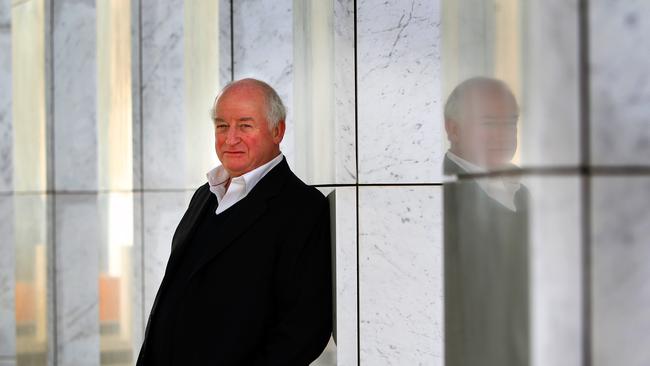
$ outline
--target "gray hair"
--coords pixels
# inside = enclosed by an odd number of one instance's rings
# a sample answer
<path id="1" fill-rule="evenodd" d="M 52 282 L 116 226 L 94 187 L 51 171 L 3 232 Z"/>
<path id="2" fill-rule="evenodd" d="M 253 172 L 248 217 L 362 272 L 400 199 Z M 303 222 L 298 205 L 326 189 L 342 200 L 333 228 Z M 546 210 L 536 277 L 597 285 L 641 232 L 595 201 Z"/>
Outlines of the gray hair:
<path id="1" fill-rule="evenodd" d="M 244 83 L 247 84 L 251 84 L 261 89 L 265 97 L 266 105 L 266 115 L 269 126 L 270 129 L 277 127 L 280 121 L 284 121 L 286 118 L 286 109 L 279 95 L 270 85 L 263 81 L 252 78 L 246 78 L 239 80 L 230 82 L 224 87 L 215 99 L 210 112 L 211 118 L 214 122 L 216 119 L 216 106 L 219 99 L 233 86 Z"/>
<path id="2" fill-rule="evenodd" d="M 511 97 L 515 104 L 517 104 L 516 99 L 507 84 L 501 80 L 487 77 L 473 77 L 464 81 L 454 88 L 454 89 L 448 98 L 444 108 L 444 119 L 447 120 L 461 121 L 462 113 L 466 108 L 465 102 L 467 103 L 466 97 L 473 92 L 495 91 L 505 96 Z"/>

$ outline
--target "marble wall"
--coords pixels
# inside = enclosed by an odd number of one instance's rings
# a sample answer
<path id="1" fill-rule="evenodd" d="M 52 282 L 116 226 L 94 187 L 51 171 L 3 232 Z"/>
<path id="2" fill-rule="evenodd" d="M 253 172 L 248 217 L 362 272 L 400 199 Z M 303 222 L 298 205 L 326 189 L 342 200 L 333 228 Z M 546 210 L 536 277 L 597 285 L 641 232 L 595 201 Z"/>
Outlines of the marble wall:
<path id="1" fill-rule="evenodd" d="M 7 366 L 15 364 L 16 343 L 15 338 L 15 312 L 14 305 L 15 297 L 14 292 L 15 274 L 15 252 L 13 246 L 13 200 L 10 193 L 13 187 L 12 170 L 13 151 L 12 146 L 12 97 L 11 32 L 11 5 L 9 0 L 2 0 L 0 4 L 0 235 L 3 239 L 0 243 L 0 294 L 0 365 Z"/>
<path id="2" fill-rule="evenodd" d="M 470 1 L 414 0 L 253 1 L 130 0 L 129 79 L 124 93 L 130 96 L 131 111 L 120 141 L 111 141 L 101 107 L 103 52 L 97 1 L 0 0 L 0 238 L 0 365 L 13 365 L 23 357 L 17 339 L 27 332 L 36 340 L 27 347 L 41 347 L 40 360 L 53 365 L 95 365 L 119 361 L 131 364 L 140 347 L 147 318 L 167 262 L 173 232 L 197 186 L 205 181 L 205 171 L 216 163 L 208 114 L 211 100 L 229 80 L 252 76 L 266 81 L 278 90 L 289 111 L 282 149 L 295 173 L 330 197 L 331 207 L 336 311 L 334 340 L 314 365 L 445 365 L 443 274 L 444 189 L 456 179 L 442 174 L 442 163 L 447 147 L 442 112 L 448 91 L 463 77 L 514 65 L 522 112 L 519 163 L 528 170 L 517 173 L 530 191 L 529 232 L 530 365 L 647 365 L 650 357 L 643 344 L 649 324 L 648 249 L 645 238 L 650 231 L 647 109 L 648 89 L 647 66 L 649 7 L 642 1 L 617 2 L 592 0 L 587 14 L 577 0 L 533 2 L 494 0 L 493 6 L 471 7 Z M 122 264 L 120 298 L 130 310 L 120 317 L 126 344 L 117 352 L 111 349 L 116 324 L 103 322 L 108 313 L 102 300 L 117 263 Z M 43 320 L 32 328 L 14 304 L 24 300 L 25 278 L 35 296 L 33 318 Z M 499 20 L 520 13 L 518 39 L 499 44 Z M 112 143 L 127 147 L 119 173 L 112 173 L 107 153 Z M 106 173 L 129 177 L 118 184 L 105 184 Z M 29 31 L 30 23 L 11 24 L 20 17 L 40 24 L 40 31 Z M 589 20 L 586 33 L 579 33 L 578 20 Z M 28 66 L 43 74 L 14 72 L 17 63 L 21 71 Z M 589 54 L 580 54 L 580 45 L 589 40 Z M 464 22 L 476 25 L 448 30 Z M 123 243 L 119 253 L 111 243 Z M 579 67 L 591 64 L 590 74 Z M 19 32 L 27 41 L 16 43 Z M 116 231 L 116 222 L 128 227 Z M 485 180 L 498 180 L 498 172 Z"/>

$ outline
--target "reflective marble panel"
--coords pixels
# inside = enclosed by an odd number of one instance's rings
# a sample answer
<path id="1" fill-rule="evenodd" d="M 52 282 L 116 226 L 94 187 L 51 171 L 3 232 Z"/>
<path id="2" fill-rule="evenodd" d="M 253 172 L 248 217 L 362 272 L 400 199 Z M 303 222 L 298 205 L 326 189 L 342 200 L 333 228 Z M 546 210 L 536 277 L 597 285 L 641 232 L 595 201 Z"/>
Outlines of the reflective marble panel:
<path id="1" fill-rule="evenodd" d="M 440 1 L 391 2 L 376 0 L 359 0 L 357 4 L 357 66 L 359 181 L 365 183 L 439 182 L 441 176 L 440 165 L 443 154 L 441 82 L 440 53 L 441 49 L 440 18 Z"/>
<path id="2" fill-rule="evenodd" d="M 600 366 L 617 364 L 635 366 L 650 364 L 650 351 L 647 345 L 647 331 L 650 327 L 650 284 L 648 280 L 650 273 L 650 241 L 647 236 L 650 231 L 650 176 L 620 176 L 618 177 L 593 177 L 593 198 L 592 229 L 593 247 L 592 251 L 593 275 L 593 352 L 594 365 Z"/>
<path id="3" fill-rule="evenodd" d="M 443 365 L 443 319 L 442 204 L 442 187 L 359 187 L 359 279 L 360 365 Z"/>
<path id="4" fill-rule="evenodd" d="M 594 165 L 634 165 L 649 166 L 650 146 L 650 128 L 648 128 L 648 116 L 650 112 L 650 70 L 647 62 L 650 51 L 650 3 L 643 0 L 631 1 L 591 1 L 589 7 L 590 35 L 591 91 L 592 161 Z"/>

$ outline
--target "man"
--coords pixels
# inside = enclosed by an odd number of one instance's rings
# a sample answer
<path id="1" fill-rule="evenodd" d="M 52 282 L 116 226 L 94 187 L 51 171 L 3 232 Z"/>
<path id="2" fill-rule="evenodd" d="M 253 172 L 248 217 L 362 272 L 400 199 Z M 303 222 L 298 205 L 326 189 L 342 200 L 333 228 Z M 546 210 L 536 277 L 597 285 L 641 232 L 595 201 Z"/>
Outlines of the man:
<path id="1" fill-rule="evenodd" d="M 451 146 L 445 157 L 444 168 L 446 174 L 458 176 L 458 181 L 444 185 L 445 230 L 445 327 L 446 365 L 451 366 L 495 365 L 504 366 L 524 366 L 528 364 L 528 295 L 527 190 L 513 175 L 501 174 L 485 177 L 487 173 L 500 171 L 511 172 L 519 168 L 510 163 L 517 146 L 518 107 L 514 96 L 505 83 L 496 79 L 477 77 L 463 82 L 451 93 L 445 106 L 445 127 Z"/>
<path id="2" fill-rule="evenodd" d="M 329 230 L 329 211 L 327 201 L 317 190 L 304 184 L 290 170 L 279 148 L 285 129 L 285 109 L 277 93 L 266 83 L 253 79 L 243 79 L 227 85 L 217 98 L 213 107 L 216 152 L 222 165 L 208 172 L 208 182 L 195 192 L 172 240 L 172 250 L 163 279 L 151 311 L 143 345 L 138 360 L 138 365 L 284 365 L 307 365 L 317 358 L 328 342 L 332 325 L 332 302 Z"/>

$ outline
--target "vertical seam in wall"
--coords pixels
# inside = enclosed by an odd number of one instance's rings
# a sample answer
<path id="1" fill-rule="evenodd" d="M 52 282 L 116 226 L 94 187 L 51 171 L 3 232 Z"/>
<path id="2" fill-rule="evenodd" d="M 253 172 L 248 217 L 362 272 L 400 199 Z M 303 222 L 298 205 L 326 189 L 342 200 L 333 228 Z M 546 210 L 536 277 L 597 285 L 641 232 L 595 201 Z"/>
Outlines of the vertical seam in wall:
<path id="1" fill-rule="evenodd" d="M 145 267 L 145 203 L 144 194 L 145 196 L 144 177 L 144 129 L 143 106 L 142 89 L 143 91 L 142 80 L 143 80 L 142 73 L 143 66 L 142 65 L 142 0 L 138 0 L 138 19 L 137 23 L 138 35 L 138 90 L 139 108 L 140 150 L 140 187 L 141 191 L 140 198 L 140 236 L 141 244 L 140 253 L 141 257 L 140 260 L 141 264 L 140 268 L 141 272 L 141 328 L 143 339 L 147 321 L 145 316 L 146 312 L 145 293 L 145 278 L 146 274 Z"/>
<path id="2" fill-rule="evenodd" d="M 230 0 L 230 49 L 231 57 L 230 61 L 231 65 L 231 81 L 234 81 L 234 77 L 235 73 L 234 66 L 235 61 L 234 60 L 234 1 Z"/>
<path id="3" fill-rule="evenodd" d="M 51 257 L 48 261 L 51 265 L 51 269 L 49 273 L 52 277 L 52 295 L 52 312 L 51 316 L 52 322 L 52 362 L 54 366 L 58 365 L 58 320 L 57 292 L 56 255 L 56 177 L 55 171 L 56 167 L 55 144 L 55 114 L 54 93 L 55 89 L 54 56 L 54 0 L 50 0 L 46 15 L 49 22 L 49 31 L 47 31 L 45 37 L 49 38 L 45 44 L 50 46 L 46 51 L 49 58 L 49 65 L 45 66 L 50 69 L 48 77 L 50 81 L 49 90 L 49 95 L 46 100 L 50 108 L 49 114 L 50 120 L 49 130 L 51 138 L 49 150 L 50 154 L 51 173 L 50 175 L 52 191 L 51 206 L 51 246 Z M 45 194 L 45 201 L 47 206 L 47 194 Z"/>
<path id="4" fill-rule="evenodd" d="M 361 347 L 360 338 L 360 324 L 361 320 L 360 313 L 360 242 L 360 235 L 359 224 L 360 220 L 359 213 L 359 167 L 358 122 L 358 88 L 357 45 L 357 1 L 353 0 L 353 22 L 354 20 L 353 28 L 354 32 L 353 36 L 354 44 L 354 50 L 353 54 L 354 58 L 354 108 L 355 130 L 355 156 L 356 182 L 355 186 L 356 214 L 356 285 L 357 289 L 356 294 L 357 320 L 356 324 L 357 338 L 357 366 L 361 365 L 360 358 Z"/>
<path id="5" fill-rule="evenodd" d="M 593 348 L 592 339 L 592 278 L 591 201 L 592 197 L 591 190 L 591 146 L 590 141 L 591 137 L 590 128 L 590 78 L 589 55 L 590 50 L 589 25 L 589 0 L 580 0 L 578 10 L 578 22 L 579 48 L 578 52 L 579 74 L 579 95 L 580 151 L 580 159 L 582 167 L 581 178 L 581 199 L 582 213 L 581 217 L 582 291 L 582 350 L 583 366 L 592 366 L 592 352 Z"/>

